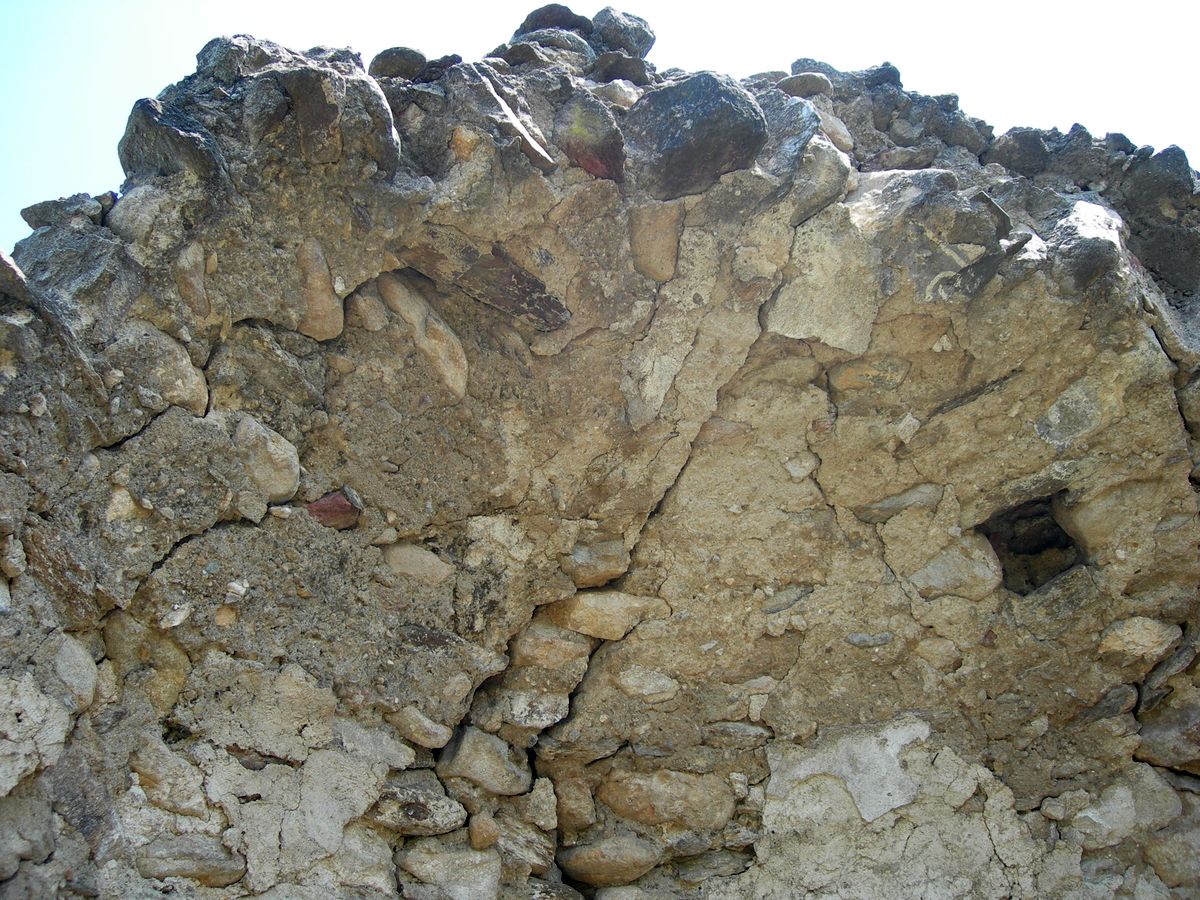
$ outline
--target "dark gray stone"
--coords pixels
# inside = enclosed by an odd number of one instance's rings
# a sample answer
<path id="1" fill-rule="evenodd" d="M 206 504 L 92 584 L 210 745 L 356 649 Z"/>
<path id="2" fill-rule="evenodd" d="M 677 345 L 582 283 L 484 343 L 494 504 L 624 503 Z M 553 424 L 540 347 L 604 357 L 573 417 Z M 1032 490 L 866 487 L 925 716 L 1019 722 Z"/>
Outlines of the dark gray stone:
<path id="1" fill-rule="evenodd" d="M 637 16 L 620 12 L 612 7 L 605 7 L 592 18 L 593 30 L 592 37 L 593 43 L 607 50 L 620 50 L 639 58 L 644 58 L 655 43 L 655 35 L 645 20 Z"/>
<path id="2" fill-rule="evenodd" d="M 382 51 L 373 58 L 368 69 L 369 74 L 375 78 L 392 77 L 398 77 L 413 79 L 420 73 L 427 63 L 426 57 L 418 51 L 407 47 L 394 47 Z"/>
<path id="3" fill-rule="evenodd" d="M 427 62 L 412 80 L 418 83 L 432 83 L 440 80 L 447 70 L 462 62 L 462 57 L 457 54 L 450 54 Z"/>
<path id="4" fill-rule="evenodd" d="M 592 20 L 576 14 L 566 6 L 561 4 L 548 4 L 531 12 L 514 33 L 513 40 L 534 31 L 549 28 L 560 28 L 577 32 L 584 35 L 590 34 L 593 29 Z"/>
<path id="5" fill-rule="evenodd" d="M 798 166 L 811 139 L 820 128 L 820 117 L 815 107 L 808 100 L 788 95 L 779 90 L 771 90 L 758 95 L 757 100 L 767 120 L 768 138 L 762 152 L 763 166 L 774 175 L 783 176 L 793 174 Z"/>
<path id="6" fill-rule="evenodd" d="M 644 95 L 628 112 L 623 126 L 627 140 L 642 167 L 642 176 L 650 193 L 658 199 L 671 199 L 705 190 L 723 174 L 750 166 L 767 141 L 767 124 L 762 111 L 751 95 L 728 77 L 703 72 Z"/>
<path id="7" fill-rule="evenodd" d="M 889 62 L 885 62 L 878 66 L 856 73 L 862 80 L 866 88 L 873 88 L 885 85 L 893 85 L 899 88 L 902 84 L 899 70 Z"/>
<path id="8" fill-rule="evenodd" d="M 127 177 L 169 176 L 183 172 L 190 172 L 201 178 L 209 178 L 224 169 L 224 160 L 213 136 L 197 122 L 179 110 L 171 108 L 154 99 L 141 99 L 135 104 L 128 121 L 125 132 L 118 145 L 119 160 Z"/>
<path id="9" fill-rule="evenodd" d="M 596 54 L 592 47 L 581 37 L 575 32 L 560 28 L 545 28 L 526 33 L 521 36 L 522 42 L 536 44 L 542 47 L 557 49 L 578 54 L 589 64 L 595 60 Z"/>
<path id="10" fill-rule="evenodd" d="M 340 125 L 341 110 L 336 101 L 330 99 L 334 92 L 326 90 L 326 83 L 331 77 L 330 73 L 314 68 L 298 68 L 281 73 L 278 78 L 291 100 L 292 108 L 299 126 L 301 151 L 306 161 L 313 163 L 336 163 L 342 156 L 343 143 Z"/>
<path id="11" fill-rule="evenodd" d="M 985 158 L 986 163 L 997 163 L 1019 174 L 1031 177 L 1044 171 L 1050 161 L 1050 154 L 1041 131 L 1030 128 L 1014 128 L 997 139 Z"/>
<path id="12" fill-rule="evenodd" d="M 1135 164 L 1131 170 L 1129 182 L 1126 191 L 1132 205 L 1136 207 L 1156 207 L 1159 201 L 1165 199 L 1178 203 L 1189 200 L 1197 189 L 1196 181 L 1185 152 L 1177 146 L 1172 145 L 1149 158 Z"/>
<path id="13" fill-rule="evenodd" d="M 631 56 L 622 51 L 607 51 L 597 57 L 588 75 L 591 80 L 604 83 L 619 79 L 625 80 L 639 86 L 645 86 L 651 83 L 651 69 L 644 59 Z"/>
<path id="14" fill-rule="evenodd" d="M 69 225 L 74 221 L 83 219 L 100 226 L 103 209 L 99 201 L 87 194 L 81 193 L 65 198 L 40 202 L 21 210 L 21 216 L 32 229 L 53 225 Z"/>

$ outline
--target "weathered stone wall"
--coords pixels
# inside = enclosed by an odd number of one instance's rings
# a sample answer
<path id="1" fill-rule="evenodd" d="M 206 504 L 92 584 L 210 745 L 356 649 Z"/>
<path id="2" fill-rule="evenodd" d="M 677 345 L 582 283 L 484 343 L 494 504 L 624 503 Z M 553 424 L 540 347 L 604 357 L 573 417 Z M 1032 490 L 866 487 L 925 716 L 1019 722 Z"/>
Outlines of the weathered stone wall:
<path id="1" fill-rule="evenodd" d="M 1200 423 L 1200 192 L 1181 151 L 1137 148 L 1122 137 L 1018 129 L 999 137 L 947 97 L 906 93 L 893 66 L 846 74 L 811 60 L 746 80 L 655 69 L 643 60 L 654 36 L 642 20 L 606 9 L 591 20 L 546 6 L 482 63 L 390 49 L 365 69 L 349 50 L 294 51 L 243 36 L 208 43 L 192 76 L 135 107 L 119 152 L 128 177 L 119 194 L 51 201 L 24 211 L 33 231 L 0 270 L 0 896 L 362 898 L 973 897 L 1191 897 L 1200 892 L 1200 712 L 1196 466 Z"/>

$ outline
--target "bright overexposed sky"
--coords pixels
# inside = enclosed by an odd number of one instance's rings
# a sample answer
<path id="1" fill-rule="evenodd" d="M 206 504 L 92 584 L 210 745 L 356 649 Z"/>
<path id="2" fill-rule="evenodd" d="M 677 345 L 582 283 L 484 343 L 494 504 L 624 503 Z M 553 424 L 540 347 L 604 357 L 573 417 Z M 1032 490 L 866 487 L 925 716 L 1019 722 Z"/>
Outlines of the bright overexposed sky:
<path id="1" fill-rule="evenodd" d="M 1195 167 L 1200 161 L 1200 118 L 1195 111 L 1196 70 L 1188 41 L 1189 20 L 1178 0 L 1117 4 L 1102 0 L 1004 4 L 935 0 L 917 4 L 862 0 L 852 3 L 769 2 L 753 0 L 705 4 L 663 0 L 631 0 L 616 7 L 645 17 L 659 37 L 648 59 L 661 68 L 714 69 L 740 77 L 770 69 L 787 70 L 796 57 L 818 58 L 846 71 L 890 61 L 900 69 L 905 88 L 929 94 L 958 93 L 963 111 L 991 122 L 999 133 L 1016 124 L 1065 129 L 1079 121 L 1096 136 L 1119 130 L 1137 144 L 1182 145 Z M 506 39 L 538 1 L 460 2 L 247 0 L 0 0 L 0 82 L 4 97 L 0 131 L 0 248 L 8 250 L 29 231 L 18 209 L 47 198 L 118 189 L 123 178 L 115 151 L 132 104 L 194 71 L 196 52 L 213 36 L 246 32 L 299 50 L 321 44 L 354 47 L 366 61 L 384 47 L 413 46 L 431 58 L 450 53 L 477 60 Z M 576 13 L 592 16 L 603 3 L 572 4 Z"/>

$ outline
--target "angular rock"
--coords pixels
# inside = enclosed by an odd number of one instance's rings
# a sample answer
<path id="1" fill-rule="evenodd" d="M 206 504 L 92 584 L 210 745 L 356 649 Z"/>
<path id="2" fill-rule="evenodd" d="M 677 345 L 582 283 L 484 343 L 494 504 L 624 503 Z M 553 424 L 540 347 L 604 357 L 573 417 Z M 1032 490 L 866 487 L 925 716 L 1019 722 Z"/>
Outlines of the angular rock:
<path id="1" fill-rule="evenodd" d="M 155 99 L 142 99 L 135 104 L 118 147 L 118 155 L 123 169 L 128 177 L 148 178 L 186 173 L 201 179 L 211 178 L 225 168 L 225 162 L 216 141 L 210 132 L 186 114 Z"/>
<path id="2" fill-rule="evenodd" d="M 568 557 L 564 557 L 562 563 L 563 571 L 567 573 L 578 588 L 598 587 L 611 581 L 628 571 L 630 560 L 629 554 L 621 540 L 607 540 L 590 543 L 577 543 Z"/>
<path id="3" fill-rule="evenodd" d="M 752 97 L 728 77 L 701 73 L 646 94 L 630 109 L 623 128 L 631 152 L 640 164 L 639 177 L 648 192 L 657 199 L 666 200 L 707 190 L 723 174 L 748 167 L 766 142 L 767 131 L 765 118 Z"/>
<path id="4" fill-rule="evenodd" d="M 1181 813 L 1181 803 L 1175 792 L 1151 767 L 1144 765 L 1133 765 L 1102 791 L 1098 799 L 1073 817 L 1070 824 L 1082 834 L 1082 847 L 1091 850 L 1112 846 L 1126 839 L 1137 830 L 1153 831 L 1164 826 Z"/>
<path id="5" fill-rule="evenodd" d="M 545 613 L 552 622 L 564 628 L 604 640 L 620 640 L 639 623 L 648 617 L 665 614 L 666 605 L 656 598 L 638 596 L 610 590 L 594 590 L 579 593 L 567 599 L 559 601 L 546 607 Z"/>
<path id="6" fill-rule="evenodd" d="M 1028 128 L 1015 128 L 998 138 L 986 155 L 986 161 L 998 163 L 1021 175 L 1034 176 L 1045 170 L 1050 160 L 1050 154 L 1040 131 Z"/>
<path id="7" fill-rule="evenodd" d="M 357 523 L 363 511 L 362 502 L 355 491 L 347 486 L 341 488 L 307 504 L 306 508 L 309 514 L 324 526 L 339 530 L 353 528 Z"/>
<path id="8" fill-rule="evenodd" d="M 188 878 L 208 887 L 221 888 L 238 882 L 246 873 L 246 862 L 244 858 L 225 847 L 218 838 L 205 835 L 163 835 L 141 848 L 137 855 L 137 869 L 143 876 L 161 880 L 172 877 Z"/>
<path id="9" fill-rule="evenodd" d="M 401 869 L 424 884 L 433 885 L 440 889 L 440 895 L 456 900 L 469 900 L 473 898 L 498 896 L 502 871 L 501 858 L 495 850 L 481 852 L 467 849 L 450 849 L 431 839 L 423 839 L 405 845 L 398 855 L 398 864 Z"/>
<path id="10" fill-rule="evenodd" d="M 780 80 L 776 85 L 779 90 L 793 97 L 808 98 L 820 94 L 832 94 L 832 85 L 828 76 L 819 72 L 803 72 L 792 75 Z"/>
<path id="11" fill-rule="evenodd" d="M 460 777 L 473 782 L 485 790 L 497 795 L 516 795 L 528 791 L 533 781 L 527 761 L 503 740 L 471 726 L 467 726 L 461 730 L 444 752 L 438 763 L 437 770 L 440 777 Z"/>
<path id="12" fill-rule="evenodd" d="M 448 833 L 460 827 L 466 822 L 467 814 L 461 804 L 447 796 L 444 789 L 429 770 L 417 771 L 394 773 L 388 777 L 380 797 L 366 815 L 368 820 L 403 835 L 428 836 Z"/>
<path id="13" fill-rule="evenodd" d="M 1122 665 L 1138 665 L 1149 667 L 1166 657 L 1183 634 L 1179 626 L 1139 616 L 1112 623 L 1101 635 L 1099 650 L 1102 655 L 1111 655 L 1117 658 Z"/>
<path id="14" fill-rule="evenodd" d="M 234 441 L 243 455 L 248 474 L 263 493 L 269 503 L 278 503 L 290 500 L 299 487 L 300 465 L 296 448 L 278 433 L 260 423 L 251 416 L 244 416 L 235 430 Z"/>
<path id="15" fill-rule="evenodd" d="M 588 72 L 589 80 L 605 83 L 621 80 L 636 86 L 647 86 L 653 81 L 650 68 L 644 60 L 619 51 L 609 51 L 599 55 Z"/>
<path id="16" fill-rule="evenodd" d="M 559 111 L 555 121 L 554 140 L 572 162 L 594 176 L 620 182 L 624 181 L 624 139 L 616 121 L 606 105 L 588 93 L 576 93 Z"/>
<path id="17" fill-rule="evenodd" d="M 453 729 L 431 719 L 415 706 L 407 706 L 395 712 L 388 714 L 386 718 L 404 738 L 421 747 L 430 748 L 439 748 L 445 746 L 453 736 Z"/>
<path id="18" fill-rule="evenodd" d="M 623 51 L 636 58 L 644 58 L 653 46 L 656 37 L 645 20 L 637 16 L 617 11 L 612 6 L 601 9 L 592 19 L 592 40 L 610 50 L 618 50 Z"/>

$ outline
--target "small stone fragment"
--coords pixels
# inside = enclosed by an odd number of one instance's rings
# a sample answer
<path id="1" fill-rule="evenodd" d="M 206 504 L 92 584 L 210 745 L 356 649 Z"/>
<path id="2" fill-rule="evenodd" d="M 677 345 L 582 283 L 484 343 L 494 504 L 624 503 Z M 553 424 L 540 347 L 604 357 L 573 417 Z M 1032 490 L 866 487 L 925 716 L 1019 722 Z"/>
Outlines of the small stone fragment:
<path id="1" fill-rule="evenodd" d="M 483 812 L 472 816 L 469 825 L 469 837 L 472 848 L 476 850 L 485 850 L 495 845 L 501 836 L 500 828 L 495 819 L 490 813 Z"/>
<path id="2" fill-rule="evenodd" d="M 606 640 L 620 640 L 635 626 L 649 616 L 667 613 L 666 603 L 656 598 L 641 597 L 616 591 L 597 590 L 583 592 L 545 607 L 545 613 L 549 619 L 560 626 L 577 632 Z"/>
<path id="3" fill-rule="evenodd" d="M 351 528 L 356 525 L 364 508 L 361 500 L 353 489 L 347 485 L 337 490 L 305 505 L 309 514 L 324 526 L 340 530 Z"/>
<path id="4" fill-rule="evenodd" d="M 225 887 L 238 881 L 246 874 L 246 861 L 242 856 L 231 851 L 222 844 L 219 838 L 200 834 L 162 835 L 140 849 L 136 858 L 137 869 L 143 876 L 160 880 L 172 877 L 189 878 L 207 887 Z"/>
<path id="5" fill-rule="evenodd" d="M 299 486 L 300 466 L 297 450 L 291 443 L 273 430 L 247 415 L 242 417 L 235 431 L 234 442 L 238 447 L 248 474 L 263 493 L 268 503 L 280 503 L 292 498 Z"/>
<path id="6" fill-rule="evenodd" d="M 596 587 L 603 585 L 625 573 L 629 568 L 630 556 L 621 540 L 607 540 L 590 543 L 577 543 L 569 556 L 563 558 L 562 565 L 563 571 L 571 577 L 577 587 L 581 588 Z"/>
<path id="7" fill-rule="evenodd" d="M 395 712 L 387 714 L 384 718 L 406 739 L 419 746 L 432 749 L 443 747 L 448 743 L 453 735 L 452 729 L 431 719 L 415 706 L 407 706 Z"/>
<path id="8" fill-rule="evenodd" d="M 391 570 L 397 574 L 412 577 L 427 584 L 434 585 L 442 583 L 453 574 L 454 568 L 440 559 L 435 553 L 419 545 L 399 543 L 383 548 L 384 559 Z"/>
<path id="9" fill-rule="evenodd" d="M 1148 668 L 1167 656 L 1183 633 L 1180 626 L 1140 616 L 1136 616 L 1113 623 L 1102 634 L 1098 650 L 1101 655 L 1112 655 L 1123 665 L 1137 665 Z"/>
<path id="10" fill-rule="evenodd" d="M 130 757 L 130 767 L 139 777 L 139 784 L 151 803 L 163 809 L 183 815 L 203 817 L 207 811 L 203 790 L 203 774 L 193 764 L 174 752 L 156 735 L 148 735 L 141 745 Z"/>
<path id="11" fill-rule="evenodd" d="M 377 802 L 365 815 L 368 820 L 403 835 L 428 836 L 447 833 L 461 827 L 467 819 L 466 810 L 455 800 L 447 796 L 443 787 L 429 769 L 390 773 Z"/>
<path id="12" fill-rule="evenodd" d="M 634 265 L 640 273 L 655 281 L 666 282 L 675 277 L 678 258 L 679 242 L 685 211 L 683 203 L 675 202 L 634 207 L 630 215 L 630 243 Z"/>
<path id="13" fill-rule="evenodd" d="M 661 672 L 634 664 L 621 669 L 616 679 L 616 686 L 627 696 L 643 700 L 648 703 L 659 703 L 675 698 L 680 688 L 679 682 Z"/>
<path id="14" fill-rule="evenodd" d="M 319 341 L 329 340 L 341 335 L 344 325 L 344 314 L 342 302 L 333 288 L 329 268 L 320 243 L 316 238 L 308 237 L 302 241 L 296 253 L 297 263 L 301 272 L 304 306 L 304 311 L 296 327 L 299 332 Z"/>
<path id="15" fill-rule="evenodd" d="M 482 731 L 472 726 L 466 726 L 446 749 L 438 763 L 437 770 L 440 777 L 462 777 L 497 795 L 517 795 L 529 790 L 532 783 L 532 776 L 527 763 L 510 745 L 500 738 Z"/>
<path id="16" fill-rule="evenodd" d="M 777 88 L 790 96 L 796 97 L 807 98 L 820 94 L 828 95 L 832 93 L 832 85 L 828 76 L 818 72 L 804 72 L 789 76 L 781 80 L 776 84 Z"/>

